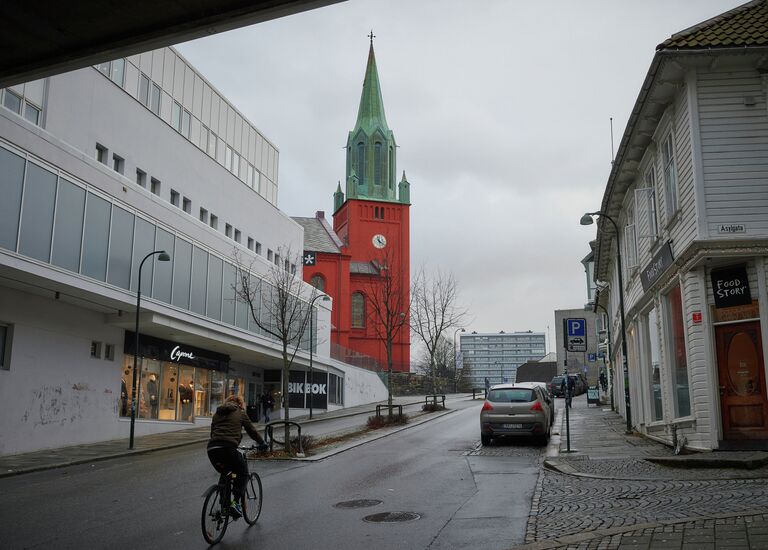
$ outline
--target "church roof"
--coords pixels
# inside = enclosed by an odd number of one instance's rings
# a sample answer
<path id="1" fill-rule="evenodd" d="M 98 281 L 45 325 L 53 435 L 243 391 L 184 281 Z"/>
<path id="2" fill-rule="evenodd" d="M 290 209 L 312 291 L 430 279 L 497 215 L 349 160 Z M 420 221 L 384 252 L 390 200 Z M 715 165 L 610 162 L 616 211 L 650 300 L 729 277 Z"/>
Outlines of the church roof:
<path id="1" fill-rule="evenodd" d="M 380 275 L 380 270 L 371 262 L 367 262 L 352 261 L 350 264 L 350 273 L 354 274 L 375 275 Z"/>
<path id="2" fill-rule="evenodd" d="M 760 46 L 768 45 L 768 3 L 764 0 L 754 0 L 673 35 L 657 47 L 657 50 L 681 50 Z"/>
<path id="3" fill-rule="evenodd" d="M 371 42 L 366 70 L 356 124 L 353 133 L 362 128 L 367 135 L 371 135 L 374 130 L 379 128 L 386 133 L 389 129 L 386 120 L 373 46 Z"/>
<path id="4" fill-rule="evenodd" d="M 304 229 L 304 249 L 309 251 L 340 254 L 343 243 L 330 226 L 324 217 L 293 217 L 292 219 L 301 225 Z"/>

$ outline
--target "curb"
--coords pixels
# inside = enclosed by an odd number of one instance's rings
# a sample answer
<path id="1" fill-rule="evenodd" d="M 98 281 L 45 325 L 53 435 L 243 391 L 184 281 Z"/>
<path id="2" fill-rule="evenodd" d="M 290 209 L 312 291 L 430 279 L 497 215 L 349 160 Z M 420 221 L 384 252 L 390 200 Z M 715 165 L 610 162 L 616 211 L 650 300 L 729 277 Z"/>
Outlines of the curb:
<path id="1" fill-rule="evenodd" d="M 72 466 L 102 461 L 134 455 L 138 455 L 196 444 L 207 441 L 210 439 L 206 436 L 205 438 L 200 438 L 193 440 L 168 444 L 161 447 L 155 447 L 144 449 L 137 449 L 102 455 L 86 458 L 71 460 L 54 464 L 47 464 L 7 471 L 0 472 L 0 478 L 8 477 L 35 472 L 62 468 Z"/>
<path id="2" fill-rule="evenodd" d="M 746 510 L 738 513 L 732 512 L 710 515 L 706 515 L 644 523 L 579 533 L 573 534 L 512 547 L 508 550 L 549 550 L 571 545 L 575 545 L 596 539 L 647 529 L 652 529 L 697 521 L 725 519 L 758 515 L 764 515 L 767 511 L 763 510 Z"/>
<path id="3" fill-rule="evenodd" d="M 53 464 L 43 464 L 30 467 L 0 472 L 0 479 L 25 474 L 56 469 L 136 455 L 144 454 L 207 442 L 210 437 L 206 436 L 201 438 L 143 449 L 128 450 L 85 458 L 64 461 Z M 458 409 L 450 409 L 436 416 L 431 416 L 424 419 L 372 437 L 366 438 L 348 445 L 341 445 L 337 448 L 313 457 L 280 459 L 282 460 L 301 461 L 311 462 L 321 460 L 361 445 L 390 435 L 411 427 L 415 427 L 427 422 L 456 411 Z M 374 410 L 335 416 L 324 420 L 354 416 L 365 414 L 376 413 Z M 403 404 L 403 407 L 422 403 L 418 402 Z M 313 419 L 308 423 L 313 423 L 324 419 Z"/>

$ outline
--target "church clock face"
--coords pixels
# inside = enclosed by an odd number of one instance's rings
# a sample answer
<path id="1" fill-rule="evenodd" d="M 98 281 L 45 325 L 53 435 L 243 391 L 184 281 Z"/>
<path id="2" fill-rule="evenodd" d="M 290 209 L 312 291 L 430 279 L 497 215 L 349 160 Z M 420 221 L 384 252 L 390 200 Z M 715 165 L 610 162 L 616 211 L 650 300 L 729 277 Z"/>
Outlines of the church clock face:
<path id="1" fill-rule="evenodd" d="M 381 234 L 377 234 L 373 236 L 372 241 L 373 246 L 377 248 L 378 249 L 382 249 L 386 246 L 387 242 L 385 237 Z"/>

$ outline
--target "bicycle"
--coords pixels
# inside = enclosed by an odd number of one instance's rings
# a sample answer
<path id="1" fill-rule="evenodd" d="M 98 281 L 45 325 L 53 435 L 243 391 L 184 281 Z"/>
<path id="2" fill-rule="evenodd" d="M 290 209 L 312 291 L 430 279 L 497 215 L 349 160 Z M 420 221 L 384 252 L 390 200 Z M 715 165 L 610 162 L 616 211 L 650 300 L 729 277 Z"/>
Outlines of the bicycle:
<path id="1" fill-rule="evenodd" d="M 204 494 L 204 501 L 201 518 L 201 525 L 204 538 L 210 545 L 214 545 L 221 541 L 231 520 L 236 521 L 237 517 L 232 515 L 230 505 L 232 498 L 232 484 L 234 475 L 231 471 L 225 470 L 220 475 L 218 483 L 209 487 Z M 259 475 L 249 467 L 249 476 L 241 503 L 244 521 L 250 525 L 255 524 L 260 515 L 262 507 L 262 484 Z M 238 451 L 250 462 L 249 451 L 256 451 L 256 445 L 248 447 L 238 447 Z"/>

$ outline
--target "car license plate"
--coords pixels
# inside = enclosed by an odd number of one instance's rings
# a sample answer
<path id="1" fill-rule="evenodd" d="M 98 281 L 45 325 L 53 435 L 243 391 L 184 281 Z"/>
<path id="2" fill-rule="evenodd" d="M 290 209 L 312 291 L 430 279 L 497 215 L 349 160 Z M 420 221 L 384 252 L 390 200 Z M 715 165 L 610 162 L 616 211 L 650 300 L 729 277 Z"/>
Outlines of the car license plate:
<path id="1" fill-rule="evenodd" d="M 506 429 L 520 429 L 522 428 L 522 424 L 518 423 L 510 423 L 506 424 L 502 424 L 502 427 Z"/>

